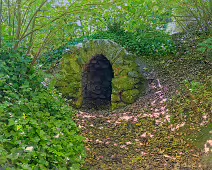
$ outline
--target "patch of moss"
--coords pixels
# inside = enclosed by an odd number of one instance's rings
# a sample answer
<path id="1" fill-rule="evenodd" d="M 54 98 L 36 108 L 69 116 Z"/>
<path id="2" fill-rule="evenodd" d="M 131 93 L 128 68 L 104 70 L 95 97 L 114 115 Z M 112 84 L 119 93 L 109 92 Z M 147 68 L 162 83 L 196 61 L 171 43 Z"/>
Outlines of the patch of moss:
<path id="1" fill-rule="evenodd" d="M 120 100 L 120 99 L 119 95 L 113 94 L 112 93 L 111 99 L 112 97 L 112 102 L 119 102 Z"/>
<path id="2" fill-rule="evenodd" d="M 113 88 L 115 88 L 121 91 L 122 90 L 129 90 L 133 89 L 135 85 L 139 80 L 125 76 L 121 77 L 117 77 L 116 79 L 113 79 L 112 84 L 113 84 Z"/>
<path id="3" fill-rule="evenodd" d="M 128 72 L 128 76 L 134 78 L 139 78 L 140 74 L 139 76 L 139 73 L 135 71 L 130 71 L 132 72 Z"/>
<path id="4" fill-rule="evenodd" d="M 76 107 L 76 108 L 80 108 L 82 106 L 83 100 L 83 96 L 81 96 L 83 95 L 79 96 L 78 100 L 74 103 Z"/>
<path id="5" fill-rule="evenodd" d="M 117 103 L 113 102 L 112 105 L 112 110 L 113 110 L 126 106 L 126 104 L 121 102 Z"/>
<path id="6" fill-rule="evenodd" d="M 209 169 L 207 170 L 212 169 L 212 153 L 208 153 L 210 154 L 204 155 L 202 159 L 203 169 L 207 169 L 205 170 Z"/>
<path id="7" fill-rule="evenodd" d="M 81 67 L 78 63 L 78 58 L 69 58 L 71 57 L 67 58 L 66 56 L 63 68 L 69 73 L 69 72 L 80 73 L 81 73 Z"/>
<path id="8" fill-rule="evenodd" d="M 197 146 L 199 148 L 203 149 L 203 147 L 207 140 L 211 139 L 212 137 L 211 133 L 209 132 L 212 131 L 212 123 L 209 124 L 209 125 L 202 127 L 201 128 L 199 132 L 195 131 L 193 134 L 188 137 L 186 137 L 192 139 L 193 142 L 195 146 Z"/>
<path id="9" fill-rule="evenodd" d="M 130 104 L 134 102 L 138 96 L 139 94 L 139 90 L 135 89 L 131 90 L 125 91 L 122 93 L 122 98 L 123 102 Z"/>

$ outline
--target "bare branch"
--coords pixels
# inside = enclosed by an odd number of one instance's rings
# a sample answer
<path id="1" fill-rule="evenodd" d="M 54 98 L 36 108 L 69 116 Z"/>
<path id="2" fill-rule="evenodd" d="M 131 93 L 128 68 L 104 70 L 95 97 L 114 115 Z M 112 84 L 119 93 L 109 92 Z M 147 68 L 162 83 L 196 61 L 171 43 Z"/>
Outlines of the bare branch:
<path id="1" fill-rule="evenodd" d="M 37 14 L 40 10 L 45 4 L 47 1 L 48 0 L 45 0 L 38 8 L 35 12 L 32 17 L 28 23 L 28 24 L 25 29 L 20 39 L 20 40 L 24 39 L 22 38 L 27 31 L 31 23 L 36 16 Z"/>

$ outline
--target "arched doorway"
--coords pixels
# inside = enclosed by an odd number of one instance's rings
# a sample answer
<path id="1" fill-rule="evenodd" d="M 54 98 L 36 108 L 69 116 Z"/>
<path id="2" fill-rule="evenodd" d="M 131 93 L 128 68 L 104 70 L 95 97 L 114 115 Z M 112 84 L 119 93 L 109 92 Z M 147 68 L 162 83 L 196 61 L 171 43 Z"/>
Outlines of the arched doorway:
<path id="1" fill-rule="evenodd" d="M 109 74 L 112 75 L 114 70 L 114 77 L 112 80 L 111 108 L 113 110 L 127 106 L 128 104 L 132 104 L 139 96 L 144 91 L 149 87 L 146 85 L 146 81 L 142 75 L 140 74 L 139 67 L 136 61 L 136 56 L 131 53 L 127 52 L 123 47 L 116 43 L 110 40 L 102 39 L 96 39 L 83 42 L 83 46 L 74 46 L 65 54 L 64 54 L 62 59 L 58 66 L 53 70 L 60 76 L 55 76 L 56 83 L 55 86 L 63 95 L 67 100 L 69 104 L 77 108 L 85 110 L 83 106 L 83 102 L 87 104 L 90 96 L 85 94 L 89 91 L 90 82 L 89 78 L 89 74 L 93 74 L 85 70 L 89 70 L 87 69 L 95 70 L 91 64 L 93 62 L 97 62 L 98 60 L 91 61 L 92 57 L 97 57 L 97 54 L 104 56 L 107 62 L 105 63 L 112 63 L 112 67 Z M 84 88 L 88 88 L 87 90 Z"/>
<path id="2" fill-rule="evenodd" d="M 114 74 L 111 63 L 110 62 L 104 55 L 100 54 L 97 55 L 91 58 L 90 62 L 86 65 L 85 66 L 83 72 L 82 84 L 83 90 L 83 105 L 82 103 L 83 108 L 90 109 L 97 109 L 95 110 L 102 109 L 106 109 L 110 108 L 111 104 L 112 84 L 112 78 L 114 78 Z"/>

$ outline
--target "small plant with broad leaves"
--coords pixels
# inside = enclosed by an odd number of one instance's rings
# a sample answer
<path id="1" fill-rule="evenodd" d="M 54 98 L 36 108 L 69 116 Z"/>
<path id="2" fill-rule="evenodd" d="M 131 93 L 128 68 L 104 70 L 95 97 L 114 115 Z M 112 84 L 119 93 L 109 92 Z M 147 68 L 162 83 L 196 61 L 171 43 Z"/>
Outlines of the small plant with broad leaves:
<path id="1" fill-rule="evenodd" d="M 1 54 L 0 61 L 0 168 L 7 169 L 71 169 L 75 170 L 80 169 L 81 165 L 84 161 L 85 155 L 85 150 L 83 142 L 84 138 L 79 135 L 79 130 L 72 118 L 75 113 L 70 106 L 67 105 L 64 100 L 50 84 L 48 87 L 44 79 L 44 73 L 36 69 L 29 70 L 31 59 L 20 52 L 15 52 L 8 54 Z"/>

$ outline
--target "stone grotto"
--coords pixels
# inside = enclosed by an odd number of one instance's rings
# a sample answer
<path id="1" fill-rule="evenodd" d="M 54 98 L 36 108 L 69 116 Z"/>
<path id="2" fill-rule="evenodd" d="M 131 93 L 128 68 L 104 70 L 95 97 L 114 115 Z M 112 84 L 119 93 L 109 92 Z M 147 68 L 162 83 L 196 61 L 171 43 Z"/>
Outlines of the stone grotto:
<path id="1" fill-rule="evenodd" d="M 57 72 L 59 73 L 55 76 L 56 82 L 56 87 L 62 94 L 67 100 L 72 105 L 77 108 L 89 109 L 93 109 L 97 110 L 102 109 L 110 109 L 114 110 L 128 105 L 134 102 L 145 89 L 145 80 L 139 71 L 139 68 L 135 61 L 136 56 L 128 52 L 122 47 L 118 44 L 110 40 L 97 39 L 95 40 L 89 40 L 79 45 L 72 46 L 67 53 L 63 56 Z"/>

